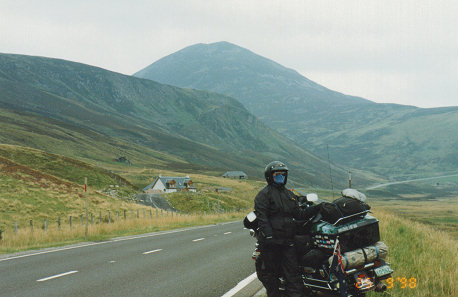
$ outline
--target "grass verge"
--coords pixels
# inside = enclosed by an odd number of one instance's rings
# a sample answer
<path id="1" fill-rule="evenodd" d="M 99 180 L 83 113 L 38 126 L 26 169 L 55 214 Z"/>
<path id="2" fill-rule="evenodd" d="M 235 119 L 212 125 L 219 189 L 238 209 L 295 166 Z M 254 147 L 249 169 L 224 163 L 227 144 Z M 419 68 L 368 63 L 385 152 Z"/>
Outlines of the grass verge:
<path id="1" fill-rule="evenodd" d="M 380 221 L 381 238 L 389 247 L 388 260 L 394 270 L 393 277 L 394 281 L 392 287 L 383 294 L 372 293 L 368 296 L 405 296 L 426 297 L 433 296 L 437 297 L 444 296 L 458 296 L 458 291 L 456 283 L 456 278 L 458 275 L 458 263 L 457 258 L 458 244 L 448 233 L 438 230 L 427 225 L 400 217 L 382 208 L 375 208 L 374 214 Z M 414 280 L 411 278 L 415 278 L 415 287 L 412 289 Z"/>

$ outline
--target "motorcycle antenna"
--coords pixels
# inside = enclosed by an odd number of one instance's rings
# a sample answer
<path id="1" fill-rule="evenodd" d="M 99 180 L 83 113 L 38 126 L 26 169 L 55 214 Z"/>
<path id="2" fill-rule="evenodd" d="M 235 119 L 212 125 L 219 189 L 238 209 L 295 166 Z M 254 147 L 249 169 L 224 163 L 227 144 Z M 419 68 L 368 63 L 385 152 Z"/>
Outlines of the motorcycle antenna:
<path id="1" fill-rule="evenodd" d="M 329 167 L 330 177 L 331 188 L 333 197 L 333 201 L 334 199 L 334 192 L 332 176 L 331 166 L 329 152 L 329 148 L 328 144 L 326 145 L 327 149 L 327 154 Z"/>
<path id="2" fill-rule="evenodd" d="M 348 179 L 349 178 L 349 180 L 348 180 L 349 182 L 349 188 L 352 188 L 352 180 L 351 171 L 348 171 L 349 175 Z"/>

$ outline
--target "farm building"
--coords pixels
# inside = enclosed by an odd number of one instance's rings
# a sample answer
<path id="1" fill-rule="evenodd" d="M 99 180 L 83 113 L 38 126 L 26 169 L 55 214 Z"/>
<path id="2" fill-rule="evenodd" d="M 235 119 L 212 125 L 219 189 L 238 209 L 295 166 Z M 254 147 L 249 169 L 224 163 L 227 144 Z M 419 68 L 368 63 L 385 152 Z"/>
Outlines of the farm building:
<path id="1" fill-rule="evenodd" d="M 153 183 L 152 183 L 143 189 L 143 192 L 151 194 L 158 193 L 167 193 L 183 191 L 187 191 L 196 192 L 196 188 L 193 183 L 189 176 L 181 177 L 172 177 L 160 175 L 154 179 Z"/>
<path id="2" fill-rule="evenodd" d="M 222 177 L 227 178 L 241 179 L 245 179 L 249 176 L 242 171 L 228 171 L 222 175 Z"/>

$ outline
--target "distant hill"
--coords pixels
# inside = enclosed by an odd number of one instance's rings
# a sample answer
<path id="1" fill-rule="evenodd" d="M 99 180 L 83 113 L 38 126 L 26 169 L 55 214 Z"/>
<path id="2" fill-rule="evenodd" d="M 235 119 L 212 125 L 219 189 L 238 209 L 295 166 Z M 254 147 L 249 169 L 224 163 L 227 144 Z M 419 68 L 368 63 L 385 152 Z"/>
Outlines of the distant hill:
<path id="1" fill-rule="evenodd" d="M 351 167 L 372 171 L 385 176 L 416 175 L 420 176 L 434 173 L 455 172 L 458 167 L 458 138 L 456 132 L 458 125 L 458 107 L 424 109 L 411 106 L 392 104 L 378 104 L 362 98 L 346 95 L 333 91 L 313 82 L 295 71 L 238 46 L 225 42 L 208 44 L 197 44 L 186 48 L 161 59 L 135 74 L 135 76 L 177 86 L 217 92 L 228 95 L 240 100 L 247 109 L 277 131 L 285 135 L 324 158 L 327 153 L 326 148 L 328 144 L 331 159 Z"/>
<path id="2" fill-rule="evenodd" d="M 122 143 L 122 151 L 129 152 L 129 145 L 144 156 L 153 155 L 160 160 L 166 158 L 168 163 L 175 157 L 175 165 L 187 163 L 202 168 L 242 170 L 253 176 L 262 177 L 262 170 L 266 163 L 274 159 L 280 159 L 289 163 L 298 184 L 329 187 L 329 168 L 327 163 L 266 126 L 248 111 L 237 101 L 224 95 L 163 85 L 152 81 L 119 74 L 87 65 L 61 60 L 20 55 L 0 54 L 0 113 L 6 114 L 0 120 L 5 122 L 9 136 L 0 135 L 2 142 L 41 148 L 46 145 L 40 135 L 52 140 L 56 145 L 50 148 L 52 152 L 77 145 L 84 151 L 74 152 L 92 159 L 91 147 L 95 150 L 100 149 L 93 137 L 109 142 L 112 151 L 117 151 L 116 142 Z M 333 173 L 336 183 L 345 184 L 346 170 L 334 165 Z M 82 145 L 88 138 L 94 145 Z M 37 124 L 29 125 L 27 118 L 31 118 Z M 367 183 L 367 179 L 359 175 L 361 183 Z M 158 156 L 156 152 L 162 152 L 167 156 Z M 40 123 L 50 128 L 43 129 Z"/>

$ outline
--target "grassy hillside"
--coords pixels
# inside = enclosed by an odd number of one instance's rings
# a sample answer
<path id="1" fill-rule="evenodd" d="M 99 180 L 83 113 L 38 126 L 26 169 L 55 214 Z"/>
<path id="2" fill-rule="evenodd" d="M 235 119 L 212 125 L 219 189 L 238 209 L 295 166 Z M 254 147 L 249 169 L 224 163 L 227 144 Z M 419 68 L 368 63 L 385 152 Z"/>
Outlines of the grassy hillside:
<path id="1" fill-rule="evenodd" d="M 50 119 L 39 115 L 6 109 L 0 107 L 0 123 L 2 127 L 0 135 L 0 143 L 25 146 L 43 150 L 49 152 L 80 159 L 92 163 L 96 162 L 106 166 L 113 163 L 113 159 L 120 156 L 124 156 L 132 162 L 134 166 L 146 166 L 160 168 L 168 168 L 179 169 L 193 168 L 197 170 L 205 167 L 189 163 L 175 155 L 157 151 L 137 143 L 132 143 L 118 138 L 107 136 L 89 129 L 57 120 Z"/>
<path id="2" fill-rule="evenodd" d="M 0 144 L 0 154 L 4 164 L 14 165 L 14 161 L 17 164 L 27 164 L 26 166 L 34 171 L 43 173 L 49 176 L 55 176 L 76 184 L 84 184 L 84 177 L 88 178 L 92 188 L 99 189 L 103 189 L 111 185 L 118 185 L 126 188 L 126 190 L 132 192 L 135 190 L 127 180 L 111 172 L 80 161 L 59 155 L 49 153 L 34 149 L 16 146 Z M 7 161 L 13 161 L 9 163 Z"/>
<path id="3" fill-rule="evenodd" d="M 138 187 L 142 188 L 151 182 L 153 178 L 159 174 L 181 176 L 190 173 L 173 171 L 157 168 L 141 168 L 133 166 L 112 165 L 109 170 L 97 167 L 82 161 L 30 148 L 10 145 L 0 145 L 0 224 L 0 228 L 3 232 L 3 239 L 0 243 L 0 253 L 8 253 L 21 250 L 67 244 L 85 240 L 85 231 L 81 221 L 81 216 L 85 217 L 84 177 L 88 177 L 88 203 L 89 220 L 94 217 L 94 224 L 89 226 L 89 240 L 99 240 L 121 235 L 141 233 L 239 219 L 244 216 L 248 209 L 252 209 L 254 196 L 263 182 L 251 180 L 247 181 L 234 180 L 203 174 L 190 174 L 198 189 L 199 193 L 179 193 L 166 196 L 170 203 L 181 212 L 194 215 L 170 214 L 135 203 L 130 199 Z M 229 192 L 217 194 L 215 190 L 220 187 L 229 188 Z M 43 231 L 46 219 L 47 232 Z M 19 233 L 15 234 L 15 222 Z M 244 212 L 234 214 L 238 209 Z M 72 217 L 72 226 L 70 229 L 70 217 Z M 110 221 L 117 224 L 105 224 Z M 105 223 L 100 225 L 100 219 Z"/>
<path id="4" fill-rule="evenodd" d="M 0 178 L 0 211 L 2 215 L 0 219 L 0 228 L 12 230 L 15 221 L 22 229 L 28 226 L 30 220 L 33 220 L 39 229 L 46 218 L 55 225 L 57 218 L 61 217 L 63 223 L 68 222 L 69 216 L 73 216 L 77 220 L 80 215 L 84 213 L 84 198 L 83 200 L 84 187 L 78 184 L 32 169 L 29 167 L 16 163 L 2 157 L 0 157 L 0 165 L 1 169 Z M 105 216 L 109 209 L 126 209 L 138 208 L 136 205 L 97 192 L 89 186 L 90 213 L 97 214 L 102 210 Z"/>
<path id="5" fill-rule="evenodd" d="M 328 145 L 331 160 L 347 166 L 373 172 L 388 177 L 410 174 L 427 176 L 434 173 L 456 172 L 458 165 L 458 139 L 455 131 L 458 124 L 458 107 L 424 109 L 415 107 L 392 104 L 377 104 L 368 100 L 335 92 L 313 82 L 294 71 L 241 47 L 225 42 L 208 44 L 197 44 L 186 48 L 161 59 L 135 74 L 136 76 L 178 86 L 214 91 L 234 97 L 242 102 L 247 109 L 277 131 L 289 137 L 299 144 L 313 151 L 322 158 L 326 158 Z"/>
<path id="6" fill-rule="evenodd" d="M 34 149 L 9 145 L 0 145 L 0 211 L 2 215 L 0 219 L 0 229 L 12 229 L 16 221 L 21 228 L 27 227 L 31 219 L 41 227 L 45 218 L 52 224 L 56 224 L 58 216 L 67 225 L 70 215 L 76 220 L 85 212 L 84 187 L 84 177 L 88 178 L 89 211 L 97 217 L 101 211 L 106 221 L 109 209 L 114 217 L 116 211 L 122 214 L 125 209 L 127 211 L 146 208 L 131 201 L 138 188 L 142 188 L 149 184 L 155 176 L 159 174 L 177 176 L 182 176 L 189 173 L 176 172 L 157 168 L 151 169 L 123 166 L 113 166 L 112 170 L 103 169 L 78 160 Z M 197 194 L 186 193 L 180 193 L 168 196 L 170 203 L 178 210 L 186 213 L 200 211 L 209 212 L 246 209 L 252 208 L 254 196 L 257 190 L 263 183 L 254 181 L 242 181 L 227 179 L 200 174 L 190 174 L 199 191 Z M 217 194 L 215 190 L 220 187 L 231 188 L 230 192 Z M 108 195 L 103 193 L 116 191 L 116 196 L 112 193 Z M 123 175 L 116 174 L 115 171 Z"/>
<path id="7" fill-rule="evenodd" d="M 250 175 L 262 176 L 261 168 L 272 159 L 280 159 L 286 162 L 299 177 L 298 182 L 311 185 L 326 186 L 323 182 L 327 175 L 327 163 L 307 151 L 269 128 L 246 110 L 238 101 L 224 95 L 163 85 L 155 82 L 119 74 L 86 65 L 60 60 L 25 56 L 0 54 L 0 106 L 17 114 L 24 112 L 84 129 L 109 137 L 118 139 L 174 155 L 186 162 L 220 169 L 244 170 Z M 336 181 L 344 180 L 347 171 L 335 165 Z"/>

